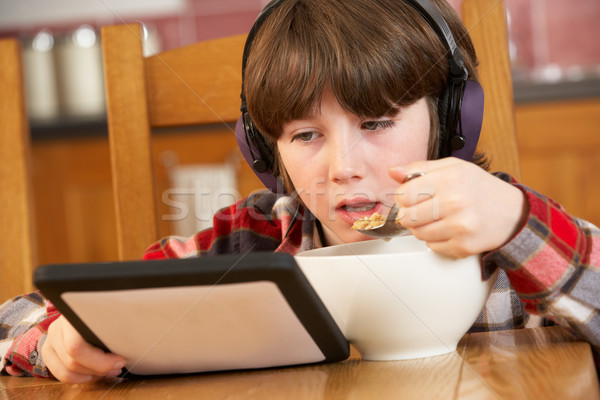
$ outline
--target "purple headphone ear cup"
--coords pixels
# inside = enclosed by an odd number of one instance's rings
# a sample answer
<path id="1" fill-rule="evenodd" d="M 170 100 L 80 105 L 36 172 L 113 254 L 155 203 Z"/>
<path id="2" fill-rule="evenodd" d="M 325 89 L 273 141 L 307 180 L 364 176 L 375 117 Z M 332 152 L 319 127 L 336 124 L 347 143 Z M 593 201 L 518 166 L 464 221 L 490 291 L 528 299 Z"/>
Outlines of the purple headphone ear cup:
<path id="1" fill-rule="evenodd" d="M 482 87 L 478 82 L 469 79 L 466 83 L 461 106 L 461 116 L 462 134 L 465 140 L 465 144 L 463 148 L 452 151 L 452 156 L 468 161 L 472 160 L 480 136 L 483 118 L 484 102 L 484 95 Z"/>
<path id="2" fill-rule="evenodd" d="M 261 155 L 255 144 L 249 138 L 244 128 L 243 118 L 241 115 L 236 123 L 235 132 L 236 139 L 239 148 L 246 161 L 250 166 L 252 170 L 266 187 L 273 192 L 281 194 L 285 192 L 282 186 L 276 177 L 275 177 L 270 169 L 268 169 L 264 172 L 258 172 L 254 170 L 253 165 L 256 158 L 254 155 Z"/>

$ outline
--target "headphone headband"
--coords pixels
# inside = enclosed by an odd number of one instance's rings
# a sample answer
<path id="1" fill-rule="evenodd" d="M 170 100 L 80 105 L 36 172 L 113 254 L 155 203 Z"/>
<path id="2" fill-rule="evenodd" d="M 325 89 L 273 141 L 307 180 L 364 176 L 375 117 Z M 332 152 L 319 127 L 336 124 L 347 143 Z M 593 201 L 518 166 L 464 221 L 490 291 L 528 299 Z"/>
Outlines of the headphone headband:
<path id="1" fill-rule="evenodd" d="M 242 64 L 242 80 L 241 103 L 241 112 L 247 112 L 247 110 L 244 92 L 244 79 L 247 62 L 254 39 L 264 22 L 271 14 L 284 0 L 273 0 L 265 6 L 258 16 L 250 30 L 247 36 L 243 51 Z"/>
<path id="2" fill-rule="evenodd" d="M 408 4 L 418 11 L 436 33 L 448 51 L 448 58 L 450 66 L 450 74 L 454 77 L 466 81 L 468 77 L 468 72 L 464 64 L 462 56 L 450 29 L 446 21 L 437 8 L 428 0 L 403 0 Z"/>

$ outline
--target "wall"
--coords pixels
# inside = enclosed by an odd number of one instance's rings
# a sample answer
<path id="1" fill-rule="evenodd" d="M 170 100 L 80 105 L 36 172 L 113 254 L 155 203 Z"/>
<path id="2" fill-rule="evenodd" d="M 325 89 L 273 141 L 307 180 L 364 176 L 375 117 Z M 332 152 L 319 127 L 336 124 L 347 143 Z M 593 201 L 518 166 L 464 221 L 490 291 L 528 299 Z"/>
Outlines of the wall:
<path id="1" fill-rule="evenodd" d="M 50 3 L 43 0 L 0 1 L 0 36 L 30 36 L 40 29 L 47 28 L 59 35 L 84 23 L 97 27 L 102 25 L 141 20 L 158 33 L 161 49 L 169 49 L 201 40 L 247 32 L 267 0 L 146 0 L 142 3 L 136 0 L 54 0 Z M 600 36 L 600 0 L 588 0 L 567 1 L 561 0 L 504 0 L 509 12 L 510 33 L 515 79 L 554 81 L 562 79 L 578 80 L 587 75 L 600 76 L 600 46 L 597 41 Z M 463 0 L 448 0 L 458 11 Z"/>
<path id="2" fill-rule="evenodd" d="M 553 0 L 505 0 L 510 13 L 511 38 L 513 45 L 513 65 L 517 79 L 530 79 L 545 81 L 556 81 L 561 79 L 578 80 L 586 74 L 600 75 L 600 45 L 597 41 L 600 37 L 600 0 L 579 0 L 575 1 Z"/>
<path id="3" fill-rule="evenodd" d="M 234 34 L 247 32 L 260 11 L 267 2 L 266 0 L 145 0 L 141 2 L 137 0 L 54 0 L 50 3 L 43 0 L 0 1 L 0 36 L 12 36 L 31 37 L 39 30 L 45 28 L 50 30 L 58 36 L 73 30 L 83 23 L 96 28 L 105 25 L 137 21 L 145 23 L 151 30 L 156 30 L 160 38 L 161 49 L 165 50 L 202 40 Z"/>

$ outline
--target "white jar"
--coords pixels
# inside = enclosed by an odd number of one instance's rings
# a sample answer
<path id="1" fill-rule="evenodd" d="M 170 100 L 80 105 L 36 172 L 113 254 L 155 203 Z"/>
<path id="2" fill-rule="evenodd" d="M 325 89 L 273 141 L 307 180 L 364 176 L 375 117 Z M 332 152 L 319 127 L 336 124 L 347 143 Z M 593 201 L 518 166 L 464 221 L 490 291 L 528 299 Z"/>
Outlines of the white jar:
<path id="1" fill-rule="evenodd" d="M 86 117 L 101 116 L 105 113 L 105 101 L 101 49 L 99 37 L 94 29 L 87 25 L 83 25 L 72 33 L 64 36 L 55 48 L 56 56 L 60 99 L 62 114 L 69 116 Z"/>
<path id="2" fill-rule="evenodd" d="M 59 106 L 54 55 L 54 38 L 52 32 L 46 29 L 43 29 L 35 35 L 33 39 L 24 42 L 23 57 L 28 113 L 30 117 L 35 120 L 39 120 L 56 118 L 59 113 Z"/>

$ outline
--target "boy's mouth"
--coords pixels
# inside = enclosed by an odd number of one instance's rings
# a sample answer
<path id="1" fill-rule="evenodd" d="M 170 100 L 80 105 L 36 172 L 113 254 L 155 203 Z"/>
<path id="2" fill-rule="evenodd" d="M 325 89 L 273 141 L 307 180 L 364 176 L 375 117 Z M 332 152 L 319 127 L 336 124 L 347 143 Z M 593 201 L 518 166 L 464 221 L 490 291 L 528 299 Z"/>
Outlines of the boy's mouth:
<path id="1" fill-rule="evenodd" d="M 342 206 L 346 211 L 351 213 L 354 212 L 361 212 L 372 211 L 375 207 L 377 203 L 373 202 L 372 203 L 368 203 L 352 205 L 346 205 Z"/>
<path id="2" fill-rule="evenodd" d="M 355 221 L 364 217 L 369 217 L 375 212 L 381 212 L 382 206 L 382 202 L 372 201 L 362 201 L 358 202 L 346 203 L 338 205 L 337 209 L 337 213 L 338 217 L 346 223 L 351 226 Z"/>

